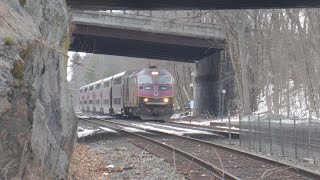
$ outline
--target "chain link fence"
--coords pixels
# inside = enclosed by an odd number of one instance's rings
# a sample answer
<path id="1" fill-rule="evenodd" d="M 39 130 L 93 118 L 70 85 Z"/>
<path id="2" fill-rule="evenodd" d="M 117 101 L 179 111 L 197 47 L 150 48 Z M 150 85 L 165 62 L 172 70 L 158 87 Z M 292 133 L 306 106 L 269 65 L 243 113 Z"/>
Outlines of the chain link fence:
<path id="1" fill-rule="evenodd" d="M 241 118 L 240 116 L 239 124 L 240 138 L 240 146 L 243 146 L 251 150 L 274 156 L 279 156 L 292 158 L 300 160 L 306 158 L 314 160 L 314 164 L 320 164 L 320 119 L 303 119 L 295 117 L 286 118 L 280 117 L 274 117 L 266 116 L 262 117 L 259 115 L 252 115 Z"/>

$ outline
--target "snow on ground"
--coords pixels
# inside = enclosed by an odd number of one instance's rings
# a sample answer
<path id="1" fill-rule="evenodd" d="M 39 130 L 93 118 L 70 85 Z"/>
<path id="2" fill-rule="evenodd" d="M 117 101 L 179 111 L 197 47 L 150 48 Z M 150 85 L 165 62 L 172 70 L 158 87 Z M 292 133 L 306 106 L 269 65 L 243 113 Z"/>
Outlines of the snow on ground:
<path id="1" fill-rule="evenodd" d="M 101 129 L 108 132 L 117 133 L 116 131 L 109 128 L 103 127 L 98 127 Z"/>
<path id="2" fill-rule="evenodd" d="M 294 124 L 294 120 L 292 119 L 283 119 L 282 118 L 281 123 L 286 124 Z M 308 120 L 296 120 L 296 124 L 304 124 L 308 123 Z M 274 123 L 278 123 L 281 121 L 279 120 L 273 120 L 270 122 Z"/>
<path id="3" fill-rule="evenodd" d="M 114 118 L 114 117 L 106 115 L 94 115 L 90 116 L 91 118 L 102 119 L 107 119 Z"/>
<path id="4" fill-rule="evenodd" d="M 172 130 L 164 129 L 157 128 L 152 126 L 140 125 L 138 125 L 139 127 L 150 130 L 153 130 L 166 133 L 172 134 L 179 135 L 181 136 L 185 134 L 185 132 L 180 132 Z"/>
<path id="5" fill-rule="evenodd" d="M 299 119 L 297 118 L 295 123 L 298 124 L 308 124 L 309 122 L 309 120 L 307 119 Z M 281 123 L 284 124 L 294 124 L 294 119 L 281 119 Z M 274 118 L 270 120 L 271 123 L 280 123 L 280 118 L 276 118 L 272 117 Z M 253 122 L 257 122 L 258 118 L 258 116 L 250 116 L 250 121 Z M 241 120 L 241 122 L 248 122 L 249 120 L 249 118 L 247 117 L 243 117 Z M 259 121 L 264 122 L 269 121 L 268 119 L 264 118 Z"/>
<path id="6" fill-rule="evenodd" d="M 180 112 L 182 113 L 177 113 L 172 115 L 170 119 L 176 119 L 187 118 L 188 117 L 186 113 L 187 112 Z"/>
<path id="7" fill-rule="evenodd" d="M 131 132 L 138 132 L 149 133 L 145 131 L 140 129 L 129 127 L 121 127 L 125 130 Z"/>
<path id="8" fill-rule="evenodd" d="M 84 115 L 77 115 L 78 118 L 83 119 L 89 119 L 91 117 Z"/>
<path id="9" fill-rule="evenodd" d="M 229 129 L 229 127 L 225 126 L 214 126 L 217 127 L 225 129 Z M 239 128 L 234 127 L 230 127 L 231 130 L 239 130 Z"/>
<path id="10" fill-rule="evenodd" d="M 96 133 L 100 130 L 103 130 L 108 132 L 117 133 L 117 132 L 111 129 L 103 127 L 99 127 L 99 129 L 87 129 L 82 127 L 78 127 L 78 133 L 77 131 L 78 137 L 79 138 L 91 135 Z"/>
<path id="11" fill-rule="evenodd" d="M 166 133 L 178 135 L 183 136 L 181 135 L 188 134 L 201 134 L 214 135 L 213 133 L 205 131 L 196 130 L 181 128 L 174 127 L 163 125 L 158 125 L 150 123 L 145 123 L 150 125 L 136 124 L 132 123 L 132 125 L 149 130 L 152 130 Z"/>
<path id="12" fill-rule="evenodd" d="M 79 138 L 84 137 L 95 133 L 95 132 L 99 130 L 100 129 L 87 129 L 80 127 L 78 127 L 78 133 L 77 131 L 78 137 Z"/>
<path id="13" fill-rule="evenodd" d="M 206 126 L 210 126 L 210 122 L 227 123 L 229 122 L 228 118 L 223 118 L 222 120 L 220 119 L 214 119 L 216 120 L 210 119 L 203 119 L 191 120 L 191 123 L 190 122 L 190 120 L 176 120 L 173 122 L 181 123 L 190 124 L 199 125 Z M 230 120 L 231 124 L 239 124 L 239 117 L 231 117 Z"/>
<path id="14" fill-rule="evenodd" d="M 192 121 L 188 120 L 175 120 L 174 122 L 178 123 L 191 124 L 198 125 L 209 126 L 211 121 L 213 120 L 199 121 L 194 121 L 190 120 Z"/>
<path id="15" fill-rule="evenodd" d="M 306 93 L 302 86 L 298 84 L 295 84 L 293 80 L 291 80 L 287 83 L 289 83 L 289 99 L 287 99 L 287 88 L 282 88 L 280 94 L 284 95 L 280 96 L 279 103 L 283 105 L 279 108 L 279 114 L 283 116 L 287 116 L 288 112 L 287 111 L 287 105 L 289 101 L 289 108 L 290 112 L 289 116 L 293 117 L 294 116 L 301 118 L 309 118 L 308 104 L 310 107 L 310 103 L 307 99 L 307 103 L 306 100 L 307 95 Z M 272 98 L 274 85 L 270 84 L 264 87 L 264 92 L 261 92 L 258 97 L 258 110 L 253 113 L 257 114 L 261 114 L 261 113 L 265 114 L 272 110 L 273 106 L 274 106 L 273 101 L 273 96 Z M 269 106 L 268 108 L 265 92 L 266 92 L 270 95 L 269 99 L 270 98 Z M 317 119 L 315 113 L 311 113 L 311 115 L 313 119 Z"/>

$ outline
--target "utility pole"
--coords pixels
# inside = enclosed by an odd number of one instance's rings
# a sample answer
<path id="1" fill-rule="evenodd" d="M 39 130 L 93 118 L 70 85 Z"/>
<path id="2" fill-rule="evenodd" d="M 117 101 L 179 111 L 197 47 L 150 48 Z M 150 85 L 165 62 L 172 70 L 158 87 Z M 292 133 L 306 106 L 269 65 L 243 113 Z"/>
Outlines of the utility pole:
<path id="1" fill-rule="evenodd" d="M 222 100 L 221 105 L 221 114 L 220 112 L 221 116 L 221 122 L 222 122 L 224 114 L 224 98 L 226 97 L 224 97 L 226 93 L 226 90 L 224 89 L 222 89 L 222 98 L 221 102 Z"/>

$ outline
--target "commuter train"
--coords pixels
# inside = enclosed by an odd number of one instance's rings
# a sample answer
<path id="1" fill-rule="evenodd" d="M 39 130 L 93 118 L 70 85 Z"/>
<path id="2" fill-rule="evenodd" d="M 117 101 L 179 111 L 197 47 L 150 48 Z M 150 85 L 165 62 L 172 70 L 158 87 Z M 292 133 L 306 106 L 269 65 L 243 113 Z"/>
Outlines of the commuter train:
<path id="1" fill-rule="evenodd" d="M 80 88 L 80 94 L 79 98 L 80 106 L 80 110 L 87 112 L 122 115 L 133 117 L 138 117 L 144 120 L 168 120 L 173 114 L 174 90 L 174 80 L 172 74 L 166 70 L 153 66 L 139 70 L 126 71 L 104 79 L 99 80 L 90 84 L 84 86 Z"/>

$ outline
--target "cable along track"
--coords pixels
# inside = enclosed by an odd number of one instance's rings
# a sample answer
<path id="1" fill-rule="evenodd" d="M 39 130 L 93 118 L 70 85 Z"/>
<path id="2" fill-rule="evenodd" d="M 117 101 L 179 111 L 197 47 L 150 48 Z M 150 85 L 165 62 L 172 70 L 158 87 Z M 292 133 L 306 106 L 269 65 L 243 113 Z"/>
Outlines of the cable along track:
<path id="1" fill-rule="evenodd" d="M 150 132 L 142 135 L 124 130 L 124 127 L 128 127 L 143 130 L 138 127 L 111 121 L 103 120 L 84 120 L 101 126 L 105 126 L 127 133 L 145 140 L 171 152 L 175 152 L 175 154 L 199 166 L 211 174 L 220 179 L 320 179 L 320 175 L 307 170 L 295 167 L 291 167 L 290 165 L 274 161 L 270 159 L 246 153 L 247 152 L 236 150 L 220 145 L 214 143 L 188 137 L 181 136 L 150 130 L 143 129 L 144 131 Z"/>

